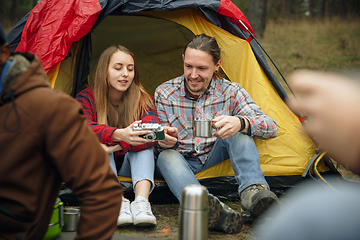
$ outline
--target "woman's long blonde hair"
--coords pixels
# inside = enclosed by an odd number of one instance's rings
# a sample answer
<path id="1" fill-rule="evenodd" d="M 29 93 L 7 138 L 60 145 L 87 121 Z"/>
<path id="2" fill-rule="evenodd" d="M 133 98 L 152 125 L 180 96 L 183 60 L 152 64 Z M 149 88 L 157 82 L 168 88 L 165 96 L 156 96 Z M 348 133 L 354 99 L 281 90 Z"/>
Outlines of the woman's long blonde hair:
<path id="1" fill-rule="evenodd" d="M 155 106 L 151 98 L 142 85 L 140 81 L 137 64 L 134 57 L 133 53 L 124 46 L 119 45 L 117 46 L 112 46 L 106 49 L 100 56 L 95 74 L 93 90 L 95 100 L 98 124 L 105 124 L 114 127 L 121 128 L 125 128 L 138 119 L 143 112 L 146 112 Z M 123 94 L 116 108 L 110 103 L 109 90 L 110 85 L 108 79 L 109 67 L 110 59 L 115 52 L 120 51 L 130 55 L 134 61 L 134 78 L 132 83 L 128 89 Z"/>

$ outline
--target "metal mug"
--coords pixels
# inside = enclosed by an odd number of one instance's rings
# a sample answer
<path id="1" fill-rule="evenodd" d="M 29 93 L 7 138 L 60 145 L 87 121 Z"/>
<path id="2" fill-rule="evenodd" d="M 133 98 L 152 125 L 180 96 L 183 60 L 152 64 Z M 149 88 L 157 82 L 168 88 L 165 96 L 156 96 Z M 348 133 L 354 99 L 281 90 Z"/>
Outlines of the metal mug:
<path id="1" fill-rule="evenodd" d="M 212 125 L 212 121 L 210 120 L 194 120 L 194 129 L 195 137 L 203 137 L 208 138 L 212 137 L 213 133 Z"/>
<path id="2" fill-rule="evenodd" d="M 52 215 L 48 228 L 48 229 L 43 239 L 44 240 L 51 240 L 56 238 L 60 233 L 64 224 L 63 219 L 63 202 L 61 202 L 60 198 L 57 198 Z"/>
<path id="3" fill-rule="evenodd" d="M 64 225 L 62 229 L 62 231 L 77 231 L 77 227 L 80 216 L 80 210 L 77 208 L 64 208 Z"/>
<path id="4" fill-rule="evenodd" d="M 181 201 L 179 213 L 179 240 L 208 240 L 208 195 L 206 187 L 199 185 L 187 185 L 182 190 Z"/>

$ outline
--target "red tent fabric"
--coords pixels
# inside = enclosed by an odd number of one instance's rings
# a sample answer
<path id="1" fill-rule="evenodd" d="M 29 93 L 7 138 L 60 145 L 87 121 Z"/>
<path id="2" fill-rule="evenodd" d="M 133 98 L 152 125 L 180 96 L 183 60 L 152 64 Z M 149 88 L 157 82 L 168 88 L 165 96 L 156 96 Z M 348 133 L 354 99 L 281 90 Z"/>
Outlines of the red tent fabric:
<path id="1" fill-rule="evenodd" d="M 54 66 L 65 58 L 73 42 L 79 40 L 89 32 L 97 19 L 102 10 L 98 0 L 83 0 L 79 1 L 75 0 L 67 0 L 47 1 L 43 0 L 32 10 L 26 23 L 22 33 L 21 40 L 15 51 L 30 52 L 36 54 L 40 60 L 46 72 L 49 72 Z"/>
<path id="2" fill-rule="evenodd" d="M 240 19 L 249 30 L 255 37 L 255 35 L 251 26 L 247 19 L 241 11 L 241 10 L 234 5 L 231 1 L 232 0 L 221 0 L 220 4 L 217 10 L 218 13 L 228 17 L 242 28 L 244 28 L 239 22 Z"/>
<path id="3" fill-rule="evenodd" d="M 44 68 L 47 73 L 60 62 L 65 59 L 69 50 L 74 42 L 79 40 L 87 34 L 96 25 L 105 17 L 115 11 L 117 12 L 121 11 L 125 14 L 148 10 L 170 11 L 179 8 L 203 7 L 210 8 L 222 15 L 226 16 L 242 28 L 244 27 L 238 22 L 239 18 L 252 33 L 253 31 L 248 21 L 242 12 L 229 0 L 210 0 L 184 1 L 172 0 L 164 2 L 155 0 L 144 2 L 140 0 L 127 1 L 123 0 L 59 0 L 55 1 L 49 0 L 42 0 L 30 13 L 27 19 L 23 19 L 25 22 L 22 32 L 11 33 L 15 35 L 21 36 L 21 40 L 14 51 L 30 52 L 37 55 Z M 102 17 L 99 19 L 100 13 Z"/>

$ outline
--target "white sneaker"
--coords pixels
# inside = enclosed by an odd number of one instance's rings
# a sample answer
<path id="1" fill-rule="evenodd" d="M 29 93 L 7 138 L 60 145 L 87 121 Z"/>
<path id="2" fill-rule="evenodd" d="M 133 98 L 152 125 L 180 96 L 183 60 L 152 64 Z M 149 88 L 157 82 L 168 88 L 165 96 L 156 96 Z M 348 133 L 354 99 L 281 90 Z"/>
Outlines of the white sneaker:
<path id="1" fill-rule="evenodd" d="M 140 196 L 138 196 L 131 204 L 131 211 L 133 218 L 133 224 L 137 226 L 148 227 L 157 225 L 156 224 L 156 219 L 151 210 L 151 208 L 150 204 L 144 197 Z"/>
<path id="2" fill-rule="evenodd" d="M 120 227 L 126 226 L 131 224 L 133 223 L 133 219 L 132 215 L 130 211 L 130 201 L 127 199 L 123 197 L 122 196 L 122 201 L 120 210 L 119 215 L 117 221 L 117 226 Z"/>

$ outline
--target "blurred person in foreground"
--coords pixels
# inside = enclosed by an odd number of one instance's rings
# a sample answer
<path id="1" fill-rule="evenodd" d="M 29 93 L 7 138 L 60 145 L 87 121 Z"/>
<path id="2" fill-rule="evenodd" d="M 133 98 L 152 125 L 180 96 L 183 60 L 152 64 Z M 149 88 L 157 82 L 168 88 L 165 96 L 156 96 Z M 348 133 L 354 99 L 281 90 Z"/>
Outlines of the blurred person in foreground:
<path id="1" fill-rule="evenodd" d="M 81 203 L 81 216 L 78 224 L 76 239 L 111 239 L 117 227 L 116 221 L 120 206 L 123 190 L 109 166 L 108 156 L 100 144 L 96 136 L 88 126 L 81 105 L 74 99 L 66 94 L 51 89 L 46 74 L 37 57 L 29 53 L 11 52 L 0 23 L 0 163 L 0 239 L 42 239 L 46 233 L 54 207 L 62 182 L 66 183 L 78 198 Z"/>
<path id="2" fill-rule="evenodd" d="M 306 71 L 295 72 L 290 79 L 292 89 L 296 98 L 289 103 L 294 112 L 304 112 L 307 116 L 307 121 L 305 124 L 305 130 L 316 142 L 320 149 L 327 151 L 332 158 L 341 164 L 348 167 L 355 173 L 360 174 L 360 105 L 360 72 L 350 72 L 342 74 Z"/>
<path id="3" fill-rule="evenodd" d="M 295 98 L 289 104 L 293 111 L 299 113 L 305 112 L 308 120 L 304 125 L 304 129 L 317 144 L 322 151 L 327 151 L 327 154 L 339 163 L 347 167 L 356 174 L 360 174 L 360 72 L 342 74 L 308 71 L 296 71 L 290 78 L 290 86 L 294 93 Z M 360 239 L 360 188 L 358 183 L 343 181 L 336 179 L 327 179 L 328 183 L 320 184 L 312 180 L 306 181 L 287 193 L 284 197 L 284 203 L 281 207 L 281 211 L 272 208 L 257 224 L 254 231 L 257 240 L 277 240 L 282 239 L 303 240 L 314 239 L 319 240 Z"/>

